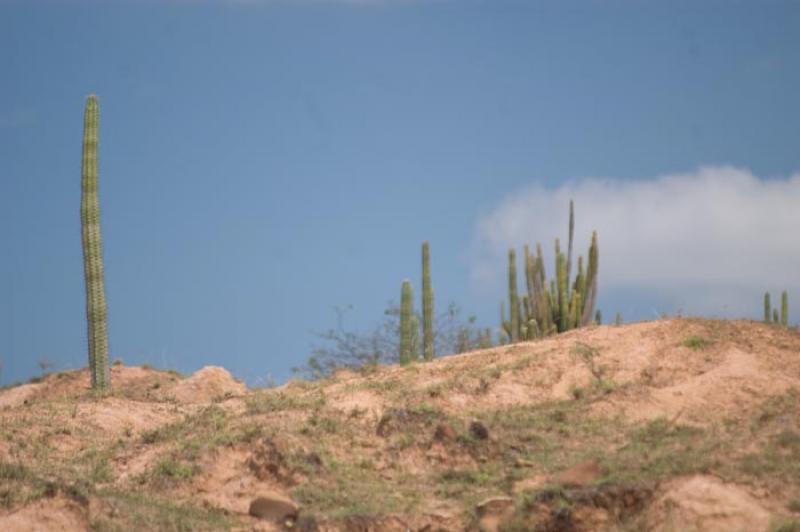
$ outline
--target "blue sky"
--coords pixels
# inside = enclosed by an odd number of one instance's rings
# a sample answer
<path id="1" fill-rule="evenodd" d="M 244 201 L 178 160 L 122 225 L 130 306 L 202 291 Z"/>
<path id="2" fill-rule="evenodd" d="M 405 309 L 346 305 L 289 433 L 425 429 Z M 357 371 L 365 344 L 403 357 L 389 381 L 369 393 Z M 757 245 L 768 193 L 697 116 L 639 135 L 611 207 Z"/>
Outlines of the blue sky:
<path id="1" fill-rule="evenodd" d="M 488 327 L 496 325 L 506 246 L 541 240 L 547 249 L 566 223 L 566 198 L 576 196 L 579 236 L 598 228 L 601 248 L 600 306 L 608 317 L 619 309 L 630 320 L 677 312 L 727 316 L 758 316 L 761 291 L 789 289 L 791 301 L 800 301 L 800 245 L 796 237 L 800 196 L 800 5 L 796 2 L 624 2 L 402 1 L 14 2 L 0 2 L 0 245 L 0 382 L 9 383 L 38 373 L 37 360 L 47 357 L 60 369 L 86 364 L 79 218 L 80 146 L 84 97 L 95 92 L 100 98 L 100 180 L 112 357 L 191 371 L 208 364 L 223 365 L 252 384 L 269 375 L 281 382 L 308 356 L 315 332 L 334 325 L 334 306 L 352 304 L 348 325 L 363 329 L 376 322 L 406 276 L 419 285 L 419 242 L 431 240 L 436 302 L 456 301 Z"/>

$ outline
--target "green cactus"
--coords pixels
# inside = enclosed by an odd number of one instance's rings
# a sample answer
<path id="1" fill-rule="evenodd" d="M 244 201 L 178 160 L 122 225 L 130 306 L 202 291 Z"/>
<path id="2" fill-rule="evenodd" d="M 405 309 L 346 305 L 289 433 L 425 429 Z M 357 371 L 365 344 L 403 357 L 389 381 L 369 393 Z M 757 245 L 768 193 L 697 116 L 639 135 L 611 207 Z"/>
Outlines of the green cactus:
<path id="1" fill-rule="evenodd" d="M 422 269 L 423 273 L 422 282 L 422 298 L 423 334 L 423 355 L 425 360 L 429 361 L 434 358 L 434 343 L 433 322 L 434 318 L 433 309 L 433 292 L 431 283 L 430 264 L 430 253 L 429 244 L 426 240 L 422 245 Z"/>
<path id="2" fill-rule="evenodd" d="M 788 311 L 789 313 L 788 304 L 788 295 L 787 291 L 783 291 L 781 299 L 781 325 L 784 327 L 788 327 Z"/>
<path id="3" fill-rule="evenodd" d="M 620 326 L 624 323 L 622 315 L 620 312 L 617 312 L 615 316 L 615 325 Z"/>
<path id="4" fill-rule="evenodd" d="M 501 330 L 499 331 L 498 332 L 498 345 L 502 346 L 508 344 L 508 336 L 505 330 Z"/>
<path id="5" fill-rule="evenodd" d="M 561 332 L 568 330 L 570 321 L 568 293 L 568 282 L 566 270 L 566 257 L 559 250 L 558 238 L 556 241 L 556 280 L 558 308 L 558 331 Z"/>
<path id="6" fill-rule="evenodd" d="M 583 266 L 583 257 L 579 255 L 578 260 L 578 264 L 577 273 L 575 281 L 575 285 L 574 289 L 580 293 L 585 297 L 586 291 L 586 281 L 585 274 Z M 581 309 L 582 312 L 582 306 Z"/>
<path id="7" fill-rule="evenodd" d="M 778 310 L 776 307 L 774 310 L 773 308 L 773 313 L 772 322 L 777 325 L 778 324 L 780 323 L 780 319 L 779 315 Z"/>
<path id="8" fill-rule="evenodd" d="M 765 292 L 764 297 L 764 323 L 771 323 L 771 318 L 772 312 L 771 307 L 770 296 L 769 292 Z"/>
<path id="9" fill-rule="evenodd" d="M 597 232 L 594 230 L 589 251 L 588 263 L 586 277 L 586 291 L 584 294 L 584 306 L 581 327 L 590 324 L 594 313 L 598 290 L 597 281 L 599 262 L 599 247 L 598 243 Z"/>
<path id="10" fill-rule="evenodd" d="M 500 329 L 505 332 L 506 336 L 510 336 L 510 332 L 511 328 L 510 321 L 506 320 L 505 306 L 505 302 L 501 299 L 500 306 Z"/>
<path id="11" fill-rule="evenodd" d="M 595 320 L 594 320 L 597 325 L 602 325 L 602 314 L 601 310 L 598 309 L 595 314 Z"/>
<path id="12" fill-rule="evenodd" d="M 406 365 L 416 360 L 416 353 L 414 350 L 414 338 L 415 334 L 413 304 L 413 290 L 410 281 L 406 279 L 402 282 L 401 296 L 400 319 L 400 336 L 399 355 L 401 365 Z"/>
<path id="13" fill-rule="evenodd" d="M 417 360 L 421 351 L 420 338 L 420 320 L 416 313 L 412 313 L 411 322 L 411 343 L 410 341 L 412 356 L 412 360 Z"/>
<path id="14" fill-rule="evenodd" d="M 547 335 L 589 325 L 595 317 L 595 307 L 598 293 L 597 278 L 599 259 L 599 250 L 597 232 L 593 232 L 586 269 L 584 269 L 584 258 L 578 255 L 576 277 L 572 280 L 574 230 L 575 226 L 574 202 L 570 201 L 568 242 L 566 252 L 562 252 L 560 239 L 555 239 L 555 277 L 548 280 L 546 276 L 543 257 L 540 244 L 536 244 L 536 255 L 532 254 L 528 246 L 524 246 L 524 272 L 527 291 L 518 302 L 520 310 L 516 311 L 518 318 L 514 317 L 516 305 L 510 300 L 511 321 L 507 325 L 501 320 L 508 335 L 514 341 L 518 338 L 526 338 L 530 336 L 530 320 L 536 320 L 538 335 Z M 511 266 L 513 249 L 510 253 L 509 275 L 516 272 L 515 266 Z M 509 288 L 509 300 L 514 299 L 510 279 Z"/>
<path id="15" fill-rule="evenodd" d="M 508 265 L 509 285 L 509 299 L 510 329 L 509 334 L 511 343 L 517 343 L 519 339 L 520 326 L 519 303 L 517 288 L 516 259 L 516 254 L 514 249 L 510 249 L 508 253 L 509 267 Z"/>
<path id="16" fill-rule="evenodd" d="M 531 319 L 528 323 L 527 328 L 527 340 L 535 340 L 540 337 L 540 332 L 537 321 L 535 319 Z"/>
<path id="17" fill-rule="evenodd" d="M 97 168 L 99 113 L 97 97 L 90 94 L 85 103 L 81 189 L 81 218 L 88 338 L 88 354 L 92 388 L 96 390 L 106 390 L 111 386 L 110 375 L 107 323 L 107 310 L 104 285 L 104 273 L 98 192 L 98 173 Z"/>
<path id="18" fill-rule="evenodd" d="M 570 200 L 569 209 L 569 217 L 568 240 L 568 249 L 566 267 L 566 275 L 568 281 L 571 275 L 572 260 L 573 254 L 574 223 L 574 207 L 573 200 Z"/>

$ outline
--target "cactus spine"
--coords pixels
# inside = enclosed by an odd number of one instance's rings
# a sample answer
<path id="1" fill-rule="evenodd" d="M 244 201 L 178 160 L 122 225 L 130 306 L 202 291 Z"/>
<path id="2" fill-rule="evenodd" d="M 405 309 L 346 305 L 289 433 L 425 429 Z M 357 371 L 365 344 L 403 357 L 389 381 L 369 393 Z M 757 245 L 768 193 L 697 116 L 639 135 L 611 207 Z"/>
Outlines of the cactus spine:
<path id="1" fill-rule="evenodd" d="M 517 290 L 516 257 L 515 250 L 510 249 L 508 253 L 509 264 L 508 268 L 509 276 L 509 299 L 510 329 L 509 334 L 511 343 L 515 343 L 519 341 L 520 323 L 520 308 Z"/>
<path id="2" fill-rule="evenodd" d="M 769 292 L 765 292 L 764 297 L 764 323 L 771 323 L 771 313 L 772 315 L 771 307 L 770 296 Z"/>
<path id="3" fill-rule="evenodd" d="M 429 361 L 434 358 L 433 307 L 433 292 L 431 283 L 430 262 L 430 253 L 429 244 L 426 240 L 422 245 L 422 305 L 423 327 L 423 355 L 425 360 Z"/>
<path id="4" fill-rule="evenodd" d="M 98 194 L 98 173 L 97 169 L 99 110 L 96 96 L 90 94 L 85 103 L 81 189 L 81 220 L 88 337 L 88 354 L 92 388 L 98 390 L 104 390 L 110 387 L 110 367 L 108 361 L 107 307 L 105 298 L 103 257 L 100 224 L 100 212 Z"/>
<path id="5" fill-rule="evenodd" d="M 781 322 L 782 327 L 788 327 L 788 293 L 783 290 L 781 300 L 781 317 L 780 315 Z"/>
<path id="6" fill-rule="evenodd" d="M 402 284 L 401 295 L 400 318 L 400 339 L 399 354 L 400 362 L 403 366 L 409 364 L 417 358 L 413 348 L 415 342 L 414 337 L 413 292 L 410 281 L 406 279 Z"/>

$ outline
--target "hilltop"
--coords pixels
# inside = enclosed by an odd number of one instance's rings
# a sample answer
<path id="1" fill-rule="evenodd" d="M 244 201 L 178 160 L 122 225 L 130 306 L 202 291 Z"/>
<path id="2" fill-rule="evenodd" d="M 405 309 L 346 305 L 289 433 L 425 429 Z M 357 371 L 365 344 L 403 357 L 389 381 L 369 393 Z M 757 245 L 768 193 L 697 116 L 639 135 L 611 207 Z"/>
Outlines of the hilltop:
<path id="1" fill-rule="evenodd" d="M 283 530 L 541 530 L 545 531 L 616 530 L 800 530 L 800 332 L 754 322 L 675 318 L 627 325 L 582 328 L 538 341 L 491 348 L 404 367 L 388 366 L 341 372 L 323 381 L 293 381 L 276 388 L 249 390 L 221 368 L 208 367 L 186 378 L 174 372 L 115 364 L 112 369 L 113 392 L 102 398 L 91 394 L 88 370 L 50 374 L 38 382 L 0 390 L 0 530 Z"/>

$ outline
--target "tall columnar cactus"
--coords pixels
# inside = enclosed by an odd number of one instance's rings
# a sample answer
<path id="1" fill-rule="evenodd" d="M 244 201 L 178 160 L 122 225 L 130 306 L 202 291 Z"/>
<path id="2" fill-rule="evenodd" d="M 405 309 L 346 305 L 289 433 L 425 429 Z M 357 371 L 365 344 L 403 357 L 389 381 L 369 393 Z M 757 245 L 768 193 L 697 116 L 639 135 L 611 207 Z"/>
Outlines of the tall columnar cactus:
<path id="1" fill-rule="evenodd" d="M 781 317 L 780 315 L 781 322 L 782 327 L 788 327 L 788 293 L 783 290 L 781 300 Z"/>
<path id="2" fill-rule="evenodd" d="M 510 329 L 509 334 L 511 343 L 515 343 L 519 341 L 520 323 L 520 308 L 517 290 L 516 257 L 515 249 L 510 249 L 508 253 L 509 264 L 508 269 L 509 281 L 509 299 Z"/>
<path id="3" fill-rule="evenodd" d="M 505 308 L 505 304 L 504 300 L 500 300 L 500 330 L 504 332 L 507 337 L 510 330 L 510 322 L 506 318 Z"/>
<path id="4" fill-rule="evenodd" d="M 574 205 L 573 200 L 570 200 L 569 213 L 568 246 L 568 250 L 566 266 L 566 272 L 567 280 L 570 280 L 571 272 L 573 253 L 574 223 Z"/>
<path id="5" fill-rule="evenodd" d="M 110 387 L 110 374 L 107 325 L 107 309 L 105 297 L 102 243 L 100 227 L 100 212 L 98 194 L 98 173 L 97 168 L 99 113 L 97 97 L 91 94 L 86 101 L 84 118 L 81 193 L 81 218 L 88 338 L 88 354 L 92 388 L 98 390 L 104 390 Z"/>
<path id="6" fill-rule="evenodd" d="M 771 307 L 770 296 L 769 292 L 765 292 L 764 297 L 764 323 L 770 323 L 771 321 L 772 312 Z"/>
<path id="7" fill-rule="evenodd" d="M 556 278 L 558 309 L 558 331 L 561 332 L 568 330 L 570 321 L 568 293 L 568 284 L 566 262 L 566 257 L 559 250 L 558 238 L 556 241 Z"/>
<path id="8" fill-rule="evenodd" d="M 540 336 L 540 332 L 538 324 L 535 319 L 530 319 L 527 326 L 527 340 L 536 340 Z"/>
<path id="9" fill-rule="evenodd" d="M 599 265 L 599 247 L 598 243 L 597 232 L 594 230 L 589 251 L 588 263 L 586 277 L 586 292 L 584 296 L 584 308 L 581 326 L 585 326 L 590 324 L 592 319 L 597 298 L 598 288 L 597 280 Z"/>
<path id="10" fill-rule="evenodd" d="M 422 305 L 423 327 L 423 353 L 424 359 L 429 361 L 434 358 L 434 341 L 433 322 L 434 318 L 433 309 L 433 291 L 431 282 L 430 263 L 430 253 L 429 244 L 426 240 L 422 245 Z"/>
<path id="11" fill-rule="evenodd" d="M 774 324 L 778 324 L 780 321 L 779 313 L 777 308 L 774 308 L 773 311 L 773 316 L 772 321 Z"/>
<path id="12" fill-rule="evenodd" d="M 420 323 L 419 318 L 416 313 L 412 312 L 411 321 L 411 341 L 410 341 L 412 356 L 412 360 L 417 360 L 421 349 L 420 339 L 421 341 L 420 332 Z"/>
<path id="13" fill-rule="evenodd" d="M 400 337 L 399 354 L 400 362 L 403 366 L 409 364 L 416 359 L 416 354 L 414 350 L 415 323 L 413 309 L 413 291 L 410 281 L 406 279 L 402 284 L 401 295 L 400 318 Z"/>

